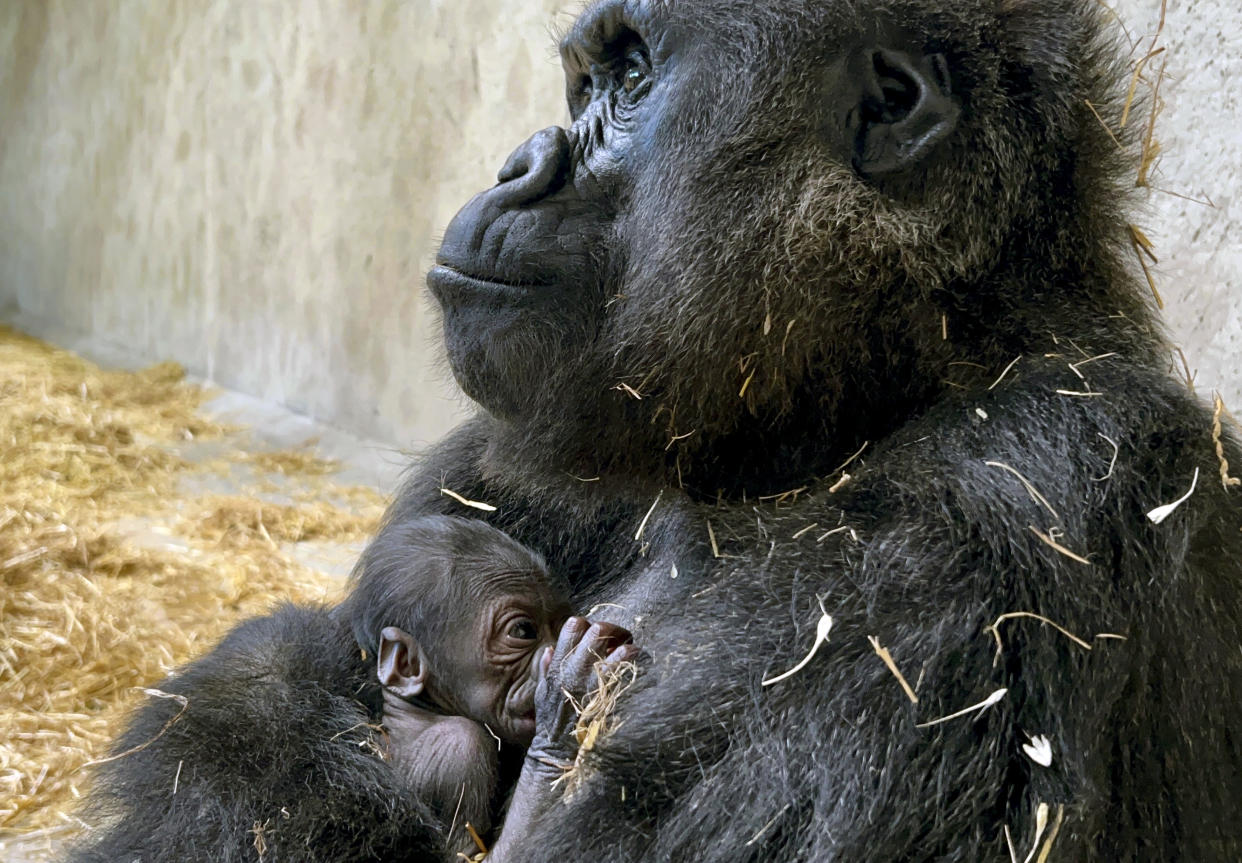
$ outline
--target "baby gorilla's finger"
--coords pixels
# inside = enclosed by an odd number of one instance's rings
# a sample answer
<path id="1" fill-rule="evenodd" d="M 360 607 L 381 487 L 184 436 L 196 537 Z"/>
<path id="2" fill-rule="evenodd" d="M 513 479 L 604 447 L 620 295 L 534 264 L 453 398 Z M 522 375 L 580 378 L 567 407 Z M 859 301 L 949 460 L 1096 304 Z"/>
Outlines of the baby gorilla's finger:
<path id="1" fill-rule="evenodd" d="M 591 625 L 585 618 L 575 616 L 568 619 L 561 628 L 555 647 L 547 661 L 554 675 L 559 666 L 563 664 L 579 644 Z"/>
<path id="2" fill-rule="evenodd" d="M 565 690 L 577 697 L 584 695 L 593 679 L 593 667 L 598 658 L 591 649 L 598 635 L 599 624 L 591 624 L 572 652 L 565 659 L 560 668 L 560 681 Z"/>
<path id="3" fill-rule="evenodd" d="M 561 667 L 560 678 L 563 688 L 581 697 L 593 687 L 595 681 L 594 668 L 597 663 L 604 660 L 615 650 L 623 646 L 630 636 L 627 630 L 609 623 L 597 622 L 591 625 Z"/>
<path id="4" fill-rule="evenodd" d="M 632 634 L 625 628 L 606 622 L 596 622 L 591 625 L 596 631 L 593 638 L 584 638 L 584 642 L 590 640 L 589 648 L 597 660 L 603 660 L 613 651 L 617 648 L 632 642 Z"/>
<path id="5" fill-rule="evenodd" d="M 550 645 L 540 649 L 536 665 L 536 679 L 540 681 L 544 680 L 547 676 L 553 660 L 554 646 Z"/>
<path id="6" fill-rule="evenodd" d="M 626 643 L 612 650 L 603 661 L 607 666 L 617 666 L 625 662 L 637 659 L 639 652 L 637 646 L 631 643 Z"/>
<path id="7" fill-rule="evenodd" d="M 564 685 L 564 675 L 563 666 L 579 645 L 590 624 L 586 619 L 579 617 L 570 617 L 562 626 L 555 647 L 547 650 L 544 656 L 540 658 L 536 684 L 536 701 L 545 701 L 560 698 L 559 694 Z"/>

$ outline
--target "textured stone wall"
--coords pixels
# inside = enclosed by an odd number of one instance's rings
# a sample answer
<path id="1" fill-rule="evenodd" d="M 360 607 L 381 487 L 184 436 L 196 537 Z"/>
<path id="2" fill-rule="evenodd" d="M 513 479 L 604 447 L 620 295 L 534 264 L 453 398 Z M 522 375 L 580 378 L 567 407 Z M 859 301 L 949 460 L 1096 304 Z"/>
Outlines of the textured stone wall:
<path id="1" fill-rule="evenodd" d="M 1159 190 L 1150 193 L 1147 212 L 1137 218 L 1155 245 L 1161 263 L 1155 268 L 1158 286 L 1166 302 L 1165 317 L 1173 341 L 1183 348 L 1201 393 L 1219 390 L 1238 416 L 1242 416 L 1242 90 L 1242 7 L 1234 0 L 1168 0 L 1166 24 L 1160 40 L 1168 50 L 1147 65 L 1154 74 L 1167 56 L 1167 72 L 1160 91 L 1164 104 L 1155 128 L 1162 152 L 1150 183 Z M 1161 0 L 1112 0 L 1137 46 L 1135 56 L 1144 56 L 1158 28 Z"/>
<path id="2" fill-rule="evenodd" d="M 441 228 L 467 196 L 491 182 L 508 151 L 532 131 L 565 118 L 551 30 L 569 23 L 570 0 L 0 0 L 0 313 L 89 333 L 149 360 L 172 358 L 219 382 L 356 431 L 404 445 L 436 438 L 461 415 L 462 404 L 438 363 L 438 328 L 424 299 L 422 280 Z M 1158 273 L 1175 339 L 1184 346 L 1203 388 L 1218 388 L 1241 407 L 1242 306 L 1239 180 L 1242 150 L 1242 20 L 1232 0 L 1171 0 L 1165 40 L 1170 46 L 1160 138 L 1166 150 L 1154 182 L 1170 192 L 1212 199 L 1214 209 L 1158 192 L 1140 221 L 1162 254 Z M 1135 40 L 1154 31 L 1160 0 L 1115 0 Z"/>

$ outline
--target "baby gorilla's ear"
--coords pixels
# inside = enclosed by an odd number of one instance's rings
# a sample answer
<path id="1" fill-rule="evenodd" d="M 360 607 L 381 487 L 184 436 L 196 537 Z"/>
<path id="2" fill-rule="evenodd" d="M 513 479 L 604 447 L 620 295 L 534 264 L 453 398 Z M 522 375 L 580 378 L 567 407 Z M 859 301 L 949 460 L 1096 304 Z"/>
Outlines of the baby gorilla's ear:
<path id="1" fill-rule="evenodd" d="M 429 668 L 427 658 L 413 637 L 403 630 L 396 627 L 387 627 L 382 630 L 378 655 L 377 674 L 380 684 L 401 697 L 410 698 L 416 697 L 422 693 Z"/>

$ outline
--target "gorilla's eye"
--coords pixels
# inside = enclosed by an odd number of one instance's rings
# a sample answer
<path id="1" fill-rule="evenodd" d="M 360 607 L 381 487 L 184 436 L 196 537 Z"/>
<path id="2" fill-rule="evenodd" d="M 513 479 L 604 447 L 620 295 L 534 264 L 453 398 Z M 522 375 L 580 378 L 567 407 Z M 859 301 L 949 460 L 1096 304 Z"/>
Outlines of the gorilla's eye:
<path id="1" fill-rule="evenodd" d="M 649 79 L 649 63 L 642 52 L 637 50 L 629 53 L 626 57 L 622 69 L 621 84 L 625 93 L 634 96 L 640 96 L 644 94 L 638 92 Z"/>
<path id="2" fill-rule="evenodd" d="M 535 641 L 538 637 L 538 632 L 534 622 L 526 618 L 522 618 L 512 622 L 508 628 L 507 633 L 509 637 L 519 641 Z"/>

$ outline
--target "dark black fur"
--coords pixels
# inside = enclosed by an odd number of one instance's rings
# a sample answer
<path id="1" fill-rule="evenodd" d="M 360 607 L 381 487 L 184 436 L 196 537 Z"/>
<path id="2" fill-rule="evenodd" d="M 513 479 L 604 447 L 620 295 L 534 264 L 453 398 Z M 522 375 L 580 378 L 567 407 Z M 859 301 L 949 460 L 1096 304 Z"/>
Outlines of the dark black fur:
<path id="1" fill-rule="evenodd" d="M 537 550 L 573 582 L 576 603 L 631 629 L 652 659 L 616 710 L 620 726 L 591 753 L 589 779 L 527 837 L 528 860 L 1006 861 L 1006 827 L 1022 860 L 1033 845 L 1038 804 L 1058 826 L 1049 860 L 1231 862 L 1242 858 L 1242 506 L 1221 484 L 1208 411 L 1167 373 L 1167 350 L 1129 259 L 1127 197 L 1134 171 L 1086 103 L 1116 130 L 1128 73 L 1095 0 L 874 0 L 854 3 L 801 0 L 608 1 L 590 7 L 563 45 L 574 124 L 539 134 L 516 152 L 497 187 L 475 198 L 450 225 L 431 284 L 444 309 L 449 358 L 463 387 L 487 409 L 425 456 L 391 511 L 390 523 L 427 511 L 481 516 Z M 768 688 L 760 682 L 794 665 L 810 647 L 822 606 L 835 620 L 830 640 L 796 677 Z M 987 625 L 1014 611 L 1041 614 L 1091 643 L 1089 651 L 1033 618 L 1002 622 L 1000 655 Z M 986 713 L 919 729 L 1004 687 L 1008 694 Z M 887 648 L 920 697 L 912 705 L 867 638 Z M 1021 751 L 1031 734 L 1050 738 L 1054 762 L 1041 768 Z M 1145 514 L 1186 492 L 1198 468 L 1198 490 L 1162 525 Z M 441 495 L 442 486 L 497 507 L 485 517 Z M 930 144 L 904 147 L 901 133 L 932 129 Z M 1082 564 L 1042 541 L 1036 530 L 1091 562 Z M 1227 434 L 1224 453 L 1238 466 L 1242 453 Z"/>
<path id="2" fill-rule="evenodd" d="M 154 697 L 141 709 L 114 747 L 114 754 L 129 753 L 97 768 L 90 816 L 97 829 L 71 859 L 99 863 L 185 861 L 224 863 L 248 861 L 438 860 L 442 828 L 425 807 L 408 793 L 379 754 L 380 699 L 372 660 L 363 660 L 348 621 L 329 609 L 288 606 L 238 627 L 211 653 L 160 684 L 158 691 L 187 698 L 186 706 L 170 698 Z"/>
<path id="3" fill-rule="evenodd" d="M 618 602 L 654 661 L 621 711 L 627 721 L 599 754 L 597 783 L 530 844 L 532 861 L 567 855 L 604 860 L 1006 860 L 1001 828 L 1008 824 L 1022 859 L 1030 846 L 1037 803 L 1066 806 L 1052 860 L 1236 860 L 1241 849 L 1233 826 L 1242 806 L 1237 710 L 1241 700 L 1238 510 L 1216 479 L 1208 416 L 1180 386 L 1124 361 L 1098 361 L 1090 383 L 1107 394 L 1093 401 L 1056 395 L 1077 381 L 1062 359 L 1027 358 L 996 390 L 954 394 L 866 452 L 849 469 L 854 478 L 834 495 L 821 482 L 789 504 L 731 502 L 702 508 L 694 524 L 667 490 L 645 528 L 646 559 L 632 537 L 647 507 L 614 507 L 609 491 L 567 482 L 560 495 L 527 497 L 503 480 L 456 477 L 457 487 L 498 505 L 501 526 L 554 554 L 561 549 L 593 577 L 578 586 L 582 602 Z M 1041 490 L 1060 516 L 1062 543 L 1093 561 L 1085 567 L 1047 546 L 1028 529 L 1045 531 L 1051 516 L 1013 476 L 984 462 L 1007 462 Z M 431 464 L 487 465 L 485 425 L 465 430 L 431 457 Z M 758 682 L 794 666 L 812 643 L 821 600 L 836 622 L 828 646 L 795 678 L 767 689 Z M 1000 662 L 987 626 L 1005 613 L 1036 611 L 1092 642 L 1090 653 L 1034 619 L 1003 622 Z M 976 703 L 1003 686 L 1009 695 L 982 717 L 917 730 L 916 725 Z M 890 650 L 921 698 L 913 706 L 871 648 L 868 635 Z M 1185 493 L 1195 467 L 1203 471 L 1196 495 L 1159 527 L 1144 513 Z M 1040 733 L 1053 741 L 1053 767 L 1037 767 L 1019 748 Z M 437 500 L 414 478 L 403 495 L 403 507 L 434 508 Z M 723 558 L 704 557 L 709 520 Z M 1101 435 L 1119 442 L 1118 462 L 1107 481 L 1113 448 Z"/>

